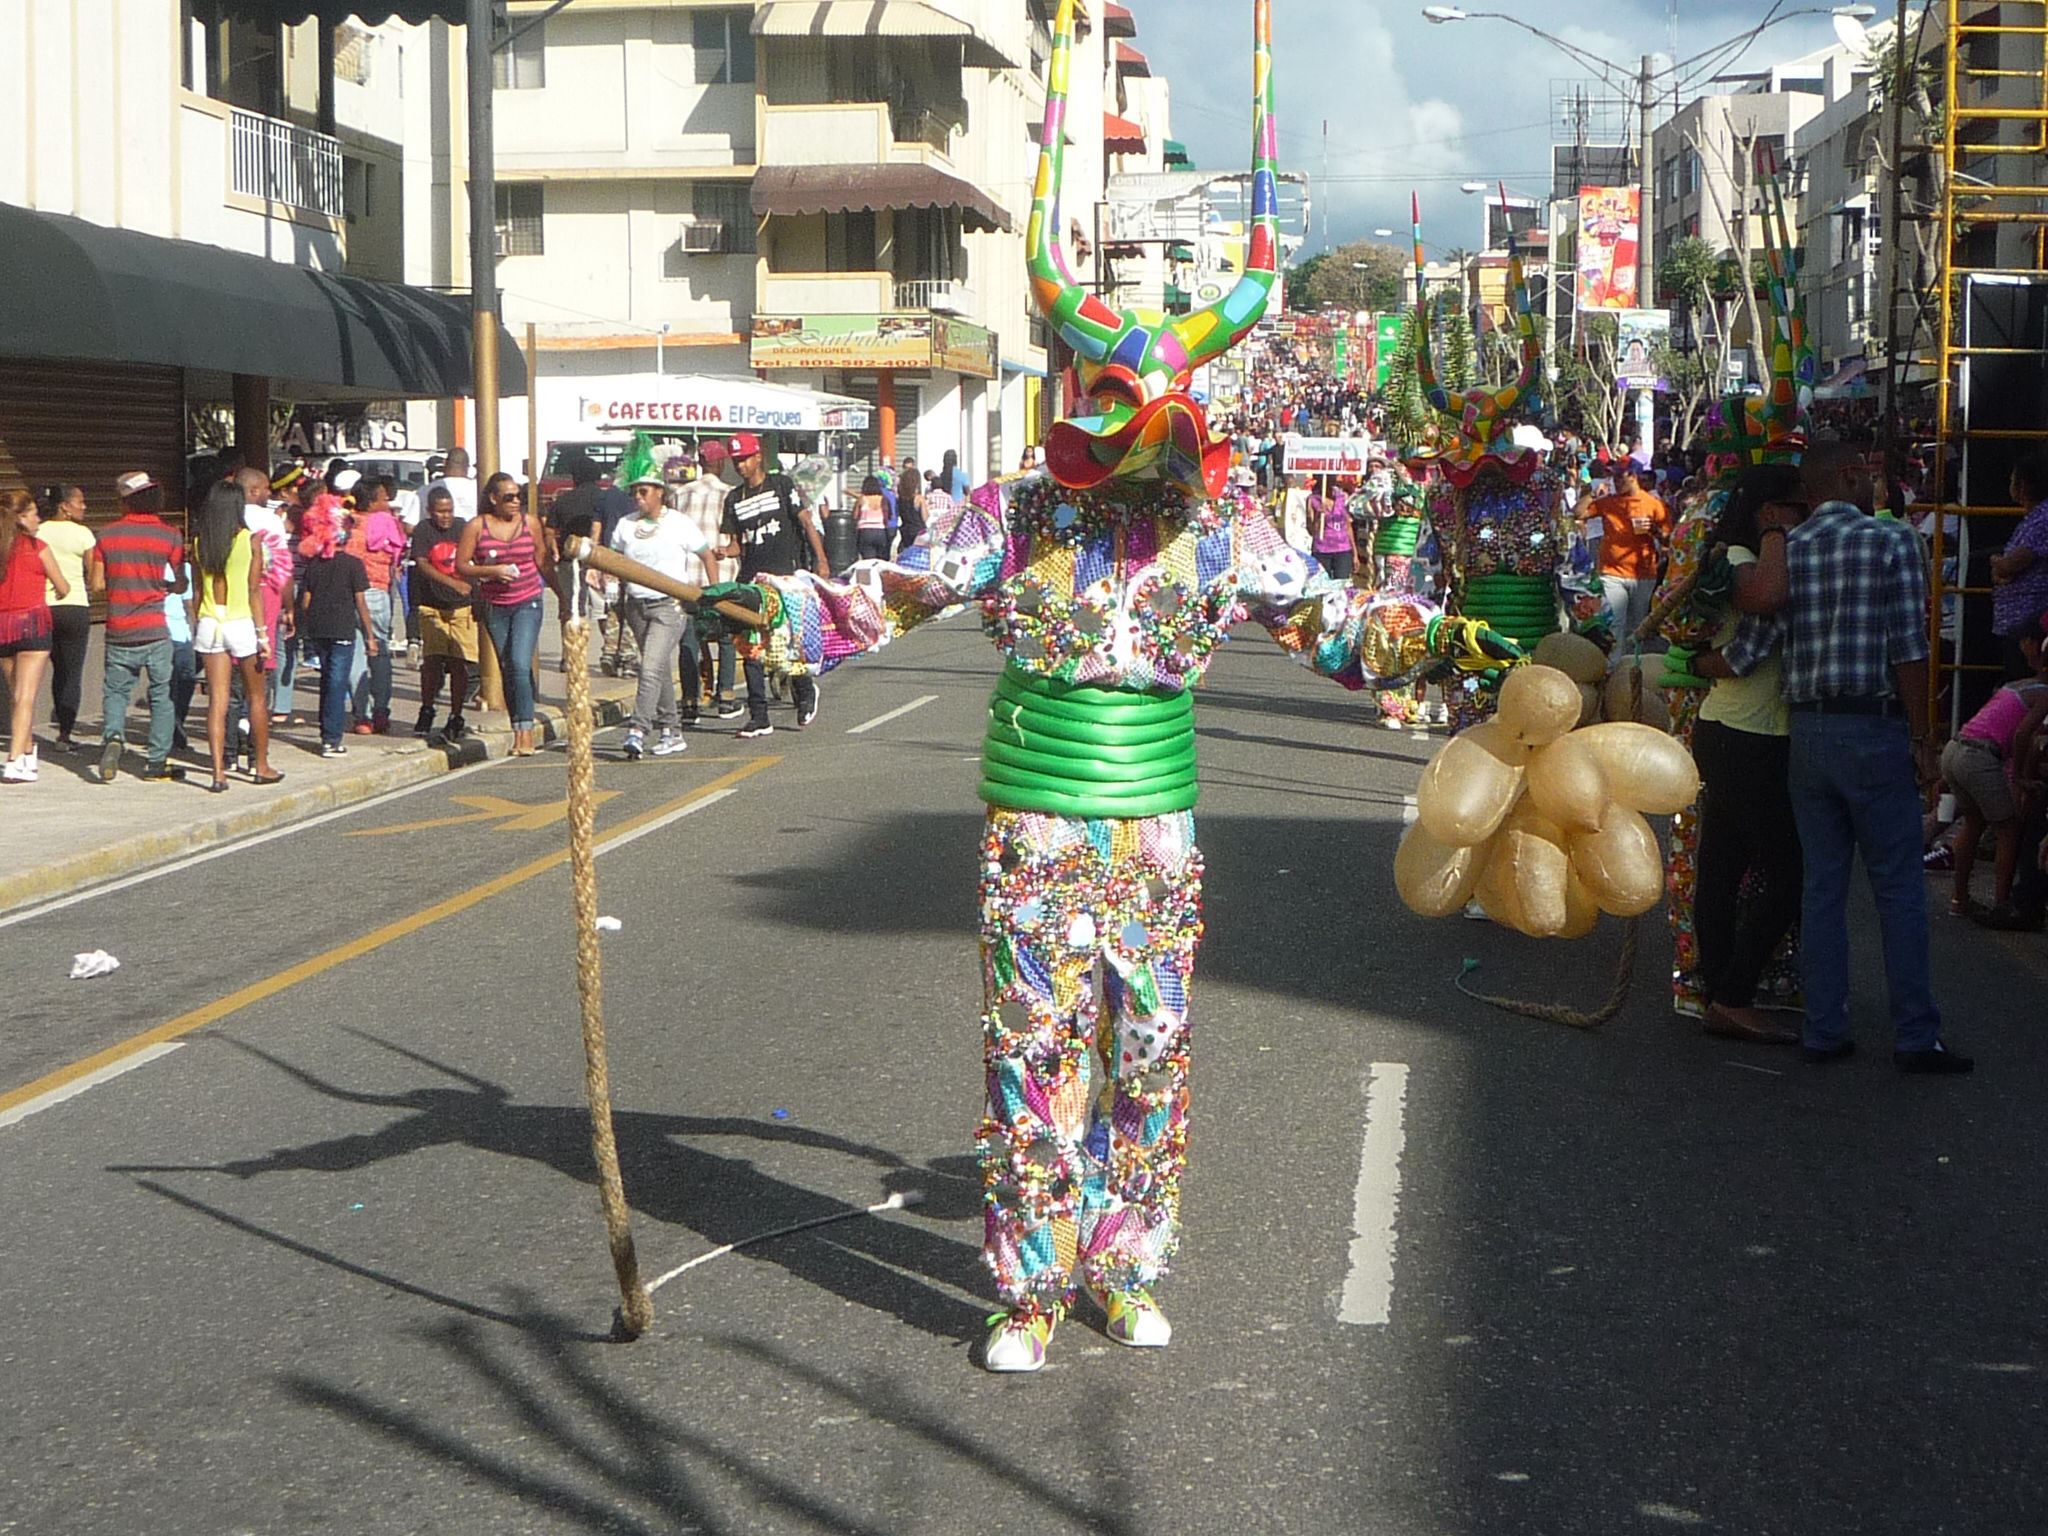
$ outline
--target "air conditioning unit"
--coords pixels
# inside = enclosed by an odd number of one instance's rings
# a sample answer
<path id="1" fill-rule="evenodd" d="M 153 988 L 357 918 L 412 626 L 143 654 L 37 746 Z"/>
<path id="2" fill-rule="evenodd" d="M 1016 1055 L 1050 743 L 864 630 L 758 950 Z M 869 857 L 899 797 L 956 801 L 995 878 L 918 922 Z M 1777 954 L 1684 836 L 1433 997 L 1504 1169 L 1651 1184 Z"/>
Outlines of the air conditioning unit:
<path id="1" fill-rule="evenodd" d="M 511 255 L 511 231 L 507 225 L 499 225 L 494 228 L 494 253 L 497 258 L 503 259 Z"/>
<path id="2" fill-rule="evenodd" d="M 969 297 L 965 291 L 950 284 L 935 284 L 931 289 L 927 307 L 933 313 L 964 317 L 970 311 Z"/>
<path id="3" fill-rule="evenodd" d="M 680 243 L 685 252 L 695 254 L 712 254 L 725 252 L 727 242 L 727 226 L 722 220 L 697 220 L 684 223 L 681 228 Z"/>

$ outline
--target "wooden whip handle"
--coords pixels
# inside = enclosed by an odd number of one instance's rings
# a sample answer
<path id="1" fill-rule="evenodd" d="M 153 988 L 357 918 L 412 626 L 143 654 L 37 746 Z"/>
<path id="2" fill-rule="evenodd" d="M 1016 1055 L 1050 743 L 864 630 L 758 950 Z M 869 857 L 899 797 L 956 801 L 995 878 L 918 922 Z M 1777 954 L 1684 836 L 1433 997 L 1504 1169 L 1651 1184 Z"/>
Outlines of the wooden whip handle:
<path id="1" fill-rule="evenodd" d="M 571 536 L 563 539 L 562 552 L 565 559 L 581 562 L 591 568 L 658 592 L 695 607 L 702 602 L 703 587 L 678 581 L 582 536 Z M 717 612 L 750 628 L 761 629 L 769 627 L 769 621 L 759 613 L 732 602 L 719 602 L 712 605 Z"/>

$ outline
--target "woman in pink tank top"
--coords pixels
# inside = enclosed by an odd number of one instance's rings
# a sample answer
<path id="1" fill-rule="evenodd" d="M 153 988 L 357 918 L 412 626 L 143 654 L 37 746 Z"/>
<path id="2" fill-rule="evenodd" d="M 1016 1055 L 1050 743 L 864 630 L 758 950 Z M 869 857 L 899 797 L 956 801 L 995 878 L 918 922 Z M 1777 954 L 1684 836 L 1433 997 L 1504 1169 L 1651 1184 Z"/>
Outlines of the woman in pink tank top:
<path id="1" fill-rule="evenodd" d="M 456 559 L 457 574 L 475 582 L 484 606 L 484 624 L 498 657 L 514 738 L 513 755 L 532 755 L 536 751 L 533 664 L 543 609 L 542 595 L 554 576 L 554 561 L 538 519 L 524 510 L 521 488 L 511 476 L 501 472 L 490 476 L 480 497 L 479 514 L 464 527 Z"/>

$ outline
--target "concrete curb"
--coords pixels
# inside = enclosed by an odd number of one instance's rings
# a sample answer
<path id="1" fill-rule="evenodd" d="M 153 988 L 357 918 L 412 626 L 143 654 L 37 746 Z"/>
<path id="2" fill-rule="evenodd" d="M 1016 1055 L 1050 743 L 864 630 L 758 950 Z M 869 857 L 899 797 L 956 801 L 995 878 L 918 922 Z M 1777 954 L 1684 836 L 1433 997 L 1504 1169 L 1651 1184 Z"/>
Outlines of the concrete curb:
<path id="1" fill-rule="evenodd" d="M 322 783 L 277 792 L 255 803 L 142 834 L 117 839 L 100 848 L 61 858 L 40 866 L 0 876 L 0 914 L 78 892 L 222 844 L 296 823 L 449 773 L 454 769 L 509 756 L 512 738 L 509 726 L 471 731 L 460 744 L 436 745 L 422 742 L 379 756 L 381 760 Z M 593 679 L 593 712 L 598 730 L 625 722 L 633 693 L 607 680 Z M 566 706 L 542 704 L 535 710 L 543 741 L 562 741 L 566 730 Z"/>

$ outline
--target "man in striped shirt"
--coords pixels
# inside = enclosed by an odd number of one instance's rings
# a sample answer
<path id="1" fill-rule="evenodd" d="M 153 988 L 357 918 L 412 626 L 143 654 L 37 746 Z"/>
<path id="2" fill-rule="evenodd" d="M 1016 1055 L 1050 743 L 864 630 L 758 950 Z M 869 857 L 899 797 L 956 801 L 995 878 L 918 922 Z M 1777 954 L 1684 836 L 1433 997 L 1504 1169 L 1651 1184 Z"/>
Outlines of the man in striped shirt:
<path id="1" fill-rule="evenodd" d="M 182 779 L 184 770 L 167 764 L 176 724 L 171 702 L 173 648 L 163 609 L 166 595 L 184 590 L 182 574 L 174 585 L 166 570 L 183 567 L 186 551 L 181 535 L 163 521 L 164 491 L 146 471 L 131 471 L 116 481 L 124 516 L 102 530 L 94 554 L 96 586 L 103 580 L 108 606 L 105 641 L 103 745 L 98 766 L 98 781 L 111 784 L 120 763 L 130 698 L 139 678 L 147 674 L 150 720 L 144 779 Z"/>
<path id="2" fill-rule="evenodd" d="M 1970 1071 L 1972 1059 L 1944 1049 L 1932 987 L 1921 833 L 1921 787 L 1938 776 L 1929 716 L 1929 591 L 1924 554 L 1909 525 L 1873 517 L 1874 487 L 1861 455 L 1847 444 L 1819 443 L 1806 451 L 1800 473 L 1813 510 L 1795 525 L 1796 509 L 1765 508 L 1757 569 L 1763 590 L 1781 599 L 1772 617 L 1747 621 L 1721 653 L 1736 676 L 1746 675 L 1782 642 L 1784 696 L 1791 710 L 1789 785 L 1804 861 L 1800 965 L 1807 1012 L 1802 1041 L 1809 1061 L 1833 1061 L 1849 1056 L 1850 966 L 1847 904 L 1854 861 L 1860 850 L 1879 916 L 1898 1069 L 1904 1072 L 1950 1074 Z"/>

